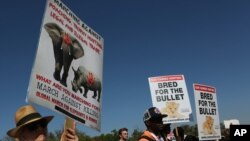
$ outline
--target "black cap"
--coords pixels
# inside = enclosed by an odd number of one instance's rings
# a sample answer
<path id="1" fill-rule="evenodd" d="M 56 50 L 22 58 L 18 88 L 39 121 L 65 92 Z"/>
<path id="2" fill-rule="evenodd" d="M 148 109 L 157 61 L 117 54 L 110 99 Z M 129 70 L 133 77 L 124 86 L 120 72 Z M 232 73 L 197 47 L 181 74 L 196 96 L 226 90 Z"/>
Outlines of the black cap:
<path id="1" fill-rule="evenodd" d="M 166 114 L 162 114 L 159 109 L 155 107 L 150 107 L 152 108 L 147 109 L 144 114 L 143 119 L 144 122 L 152 119 L 158 119 L 163 118 L 168 116 Z"/>

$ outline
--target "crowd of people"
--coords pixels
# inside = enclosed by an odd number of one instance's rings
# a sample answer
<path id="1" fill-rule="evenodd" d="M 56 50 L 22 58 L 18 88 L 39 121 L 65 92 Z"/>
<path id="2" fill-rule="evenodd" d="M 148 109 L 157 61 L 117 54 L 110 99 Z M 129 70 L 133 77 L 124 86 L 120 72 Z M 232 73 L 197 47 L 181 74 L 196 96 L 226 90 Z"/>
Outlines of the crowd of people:
<path id="1" fill-rule="evenodd" d="M 145 129 L 142 134 L 138 139 L 138 141 L 171 141 L 168 137 L 168 133 L 169 135 L 171 131 L 170 124 L 164 124 L 162 119 L 167 116 L 166 114 L 162 114 L 159 109 L 155 107 L 150 107 L 152 108 L 147 109 L 144 114 L 143 116 L 143 120 L 146 127 L 146 131 Z M 183 128 L 181 127 L 178 127 L 174 128 L 172 132 L 173 132 L 175 137 L 175 141 L 199 141 L 199 140 L 196 136 L 192 135 L 185 135 L 185 132 Z M 223 139 L 220 141 L 230 141 L 228 140 L 223 140 Z"/>
<path id="2" fill-rule="evenodd" d="M 13 138 L 17 141 L 45 141 L 47 136 L 48 136 L 48 132 L 47 125 L 51 122 L 54 117 L 52 116 L 43 116 L 38 112 L 36 110 L 32 105 L 26 105 L 21 107 L 16 111 L 15 116 L 15 122 L 16 126 L 8 131 L 7 130 L 7 135 Z M 164 124 L 162 119 L 168 115 L 162 114 L 158 108 L 154 107 L 151 107 L 145 111 L 143 116 L 143 120 L 146 127 L 142 134 L 138 139 L 138 141 L 172 141 L 166 137 L 171 131 L 170 124 Z M 197 137 L 190 135 L 185 135 L 184 129 L 181 127 L 175 127 L 173 131 L 176 141 L 198 141 Z M 75 121 L 73 127 L 69 128 L 64 128 L 60 141 L 78 141 L 79 139 L 76 134 L 75 127 Z M 128 141 L 128 128 L 121 128 L 118 132 L 119 137 L 119 141 Z M 226 139 L 222 139 L 223 141 L 227 141 Z"/>

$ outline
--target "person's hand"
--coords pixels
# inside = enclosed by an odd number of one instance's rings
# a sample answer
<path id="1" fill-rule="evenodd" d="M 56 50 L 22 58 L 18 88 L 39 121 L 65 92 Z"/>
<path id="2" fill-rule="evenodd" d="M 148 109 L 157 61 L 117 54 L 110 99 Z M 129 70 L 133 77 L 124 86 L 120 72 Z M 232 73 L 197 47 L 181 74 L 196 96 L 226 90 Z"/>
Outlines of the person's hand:
<path id="1" fill-rule="evenodd" d="M 59 141 L 79 141 L 79 139 L 77 135 L 76 134 L 76 122 L 71 119 L 66 119 L 65 121 L 63 135 L 62 133 L 61 140 Z"/>
<path id="2" fill-rule="evenodd" d="M 63 140 L 60 141 L 79 141 L 79 139 L 77 135 L 76 134 L 75 130 L 71 129 L 72 128 L 67 128 L 66 131 L 65 130 L 62 136 Z"/>

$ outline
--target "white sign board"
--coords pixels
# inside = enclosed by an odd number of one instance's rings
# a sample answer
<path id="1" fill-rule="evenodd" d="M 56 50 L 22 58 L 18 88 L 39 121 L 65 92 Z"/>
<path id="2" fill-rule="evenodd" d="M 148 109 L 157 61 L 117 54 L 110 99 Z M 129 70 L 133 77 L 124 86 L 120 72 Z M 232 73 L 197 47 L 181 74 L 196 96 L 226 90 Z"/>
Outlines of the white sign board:
<path id="1" fill-rule="evenodd" d="M 161 112 L 168 115 L 168 117 L 164 118 L 163 121 L 165 123 L 187 122 L 189 122 L 192 115 L 192 111 L 187 90 L 184 77 L 183 75 L 167 75 L 169 76 L 164 76 L 152 77 L 148 78 L 150 87 L 151 94 L 153 105 L 154 106 L 160 109 Z"/>
<path id="2" fill-rule="evenodd" d="M 47 3 L 41 30 L 37 51 L 29 83 L 27 99 L 31 102 L 36 103 L 67 116 L 83 124 L 96 130 L 100 131 L 101 119 L 102 78 L 103 66 L 103 59 L 104 41 L 102 37 L 82 21 L 63 3 L 59 0 L 48 0 Z"/>
<path id="3" fill-rule="evenodd" d="M 197 121 L 198 125 L 198 129 L 199 139 L 202 140 L 214 140 L 219 139 L 221 138 L 220 123 L 219 118 L 219 114 L 217 102 L 216 89 L 213 87 L 199 84 L 195 84 L 193 85 L 194 89 L 194 93 L 196 109 Z"/>
<path id="4" fill-rule="evenodd" d="M 239 120 L 235 119 L 230 119 L 232 120 L 224 120 L 224 124 L 226 129 L 229 129 L 230 127 L 230 125 L 239 125 L 240 124 Z"/>

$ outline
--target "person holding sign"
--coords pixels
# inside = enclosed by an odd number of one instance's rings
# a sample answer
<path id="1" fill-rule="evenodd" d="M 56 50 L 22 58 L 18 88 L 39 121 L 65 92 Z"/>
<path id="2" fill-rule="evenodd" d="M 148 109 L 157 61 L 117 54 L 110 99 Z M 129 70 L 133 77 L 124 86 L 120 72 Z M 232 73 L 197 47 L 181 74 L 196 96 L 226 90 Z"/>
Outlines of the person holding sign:
<path id="1" fill-rule="evenodd" d="M 144 114 L 143 119 L 144 122 L 147 128 L 139 138 L 138 141 L 165 141 L 167 140 L 162 133 L 165 127 L 162 120 L 164 117 L 168 117 L 167 116 L 166 114 L 162 114 L 159 109 L 155 107 L 150 107 L 152 108 L 147 109 Z"/>
<path id="2" fill-rule="evenodd" d="M 27 106 L 23 106 L 18 109 L 15 114 L 15 119 L 16 127 L 11 129 L 8 132 L 7 130 L 7 135 L 14 138 L 19 141 L 44 141 L 46 140 L 48 131 L 47 126 L 53 118 L 55 116 L 48 116 L 42 117 L 40 113 L 38 113 L 34 107 L 30 105 L 25 105 Z M 70 129 L 70 131 L 64 132 L 65 135 L 69 141 L 78 141 L 78 137 L 76 135 L 74 130 Z"/>

